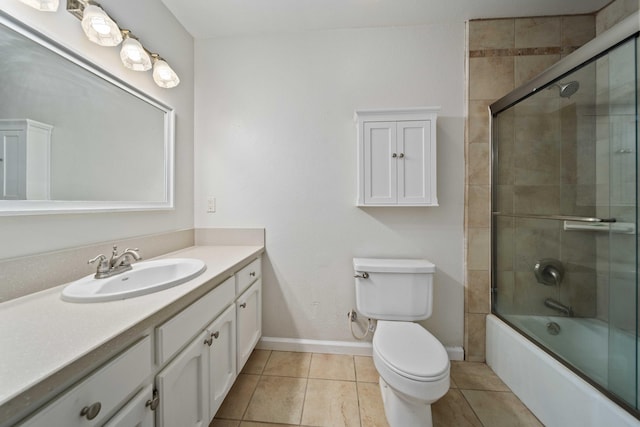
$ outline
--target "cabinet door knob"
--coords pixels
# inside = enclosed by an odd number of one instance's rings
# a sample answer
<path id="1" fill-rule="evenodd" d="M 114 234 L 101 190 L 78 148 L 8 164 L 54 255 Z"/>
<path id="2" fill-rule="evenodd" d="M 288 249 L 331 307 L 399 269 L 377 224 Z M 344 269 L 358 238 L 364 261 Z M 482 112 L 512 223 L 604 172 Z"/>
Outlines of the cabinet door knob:
<path id="1" fill-rule="evenodd" d="M 404 158 L 405 154 L 404 156 L 404 153 L 400 153 L 399 156 L 399 158 Z"/>
<path id="2" fill-rule="evenodd" d="M 247 304 L 245 301 L 244 303 L 242 303 L 240 304 L 240 308 L 246 308 Z"/>
<path id="3" fill-rule="evenodd" d="M 101 403 L 99 402 L 95 402 L 89 406 L 85 406 L 81 411 L 80 415 L 85 417 L 88 420 L 93 420 L 99 413 L 101 409 Z"/>
<path id="4" fill-rule="evenodd" d="M 256 276 L 256 272 L 251 272 L 250 271 L 249 276 L 254 277 Z"/>
<path id="5" fill-rule="evenodd" d="M 213 342 L 213 334 L 210 335 L 212 336 L 208 336 L 210 337 L 204 340 L 204 344 L 208 344 L 206 345 L 211 346 Z"/>
<path id="6" fill-rule="evenodd" d="M 156 410 L 159 404 L 159 394 L 157 390 L 154 390 L 153 393 L 152 399 L 148 400 L 145 405 L 145 406 L 150 408 L 153 412 L 154 411 Z"/>
<path id="7" fill-rule="evenodd" d="M 217 331 L 211 334 L 211 335 L 213 338 L 218 339 L 219 337 L 219 331 Z"/>
<path id="8" fill-rule="evenodd" d="M 397 153 L 392 153 L 392 158 L 396 158 L 397 157 Z"/>

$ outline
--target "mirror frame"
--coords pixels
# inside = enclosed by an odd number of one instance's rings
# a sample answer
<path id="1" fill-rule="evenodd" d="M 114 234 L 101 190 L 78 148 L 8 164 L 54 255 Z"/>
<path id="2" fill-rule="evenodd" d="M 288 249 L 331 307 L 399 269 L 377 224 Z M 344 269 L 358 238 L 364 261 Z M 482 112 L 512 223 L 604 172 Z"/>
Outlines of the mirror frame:
<path id="1" fill-rule="evenodd" d="M 174 162 L 175 128 L 175 112 L 173 108 L 153 98 L 95 64 L 86 58 L 15 18 L 0 9 L 0 24 L 29 39 L 45 48 L 117 87 L 164 112 L 164 156 L 165 196 L 164 200 L 150 202 L 142 201 L 72 201 L 50 200 L 0 200 L 0 216 L 83 213 L 98 212 L 144 211 L 151 210 L 174 210 Z"/>

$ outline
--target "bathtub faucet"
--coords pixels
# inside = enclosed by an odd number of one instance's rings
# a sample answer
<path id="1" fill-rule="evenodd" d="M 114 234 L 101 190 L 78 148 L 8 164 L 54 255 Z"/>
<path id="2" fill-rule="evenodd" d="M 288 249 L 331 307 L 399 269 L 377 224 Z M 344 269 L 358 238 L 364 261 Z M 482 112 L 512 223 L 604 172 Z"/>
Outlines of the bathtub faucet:
<path id="1" fill-rule="evenodd" d="M 561 303 L 551 298 L 548 298 L 544 300 L 544 305 L 561 313 L 569 317 L 573 317 L 573 312 L 571 307 L 568 307 Z"/>

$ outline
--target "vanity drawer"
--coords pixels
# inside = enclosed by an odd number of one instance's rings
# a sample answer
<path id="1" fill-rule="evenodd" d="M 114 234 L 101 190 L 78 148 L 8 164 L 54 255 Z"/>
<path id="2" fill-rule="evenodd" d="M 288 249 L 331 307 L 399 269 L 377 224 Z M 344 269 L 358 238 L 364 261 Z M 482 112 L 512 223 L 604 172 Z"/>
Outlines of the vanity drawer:
<path id="1" fill-rule="evenodd" d="M 168 321 L 156 328 L 156 361 L 158 365 L 162 365 L 174 355 L 219 314 L 234 301 L 235 295 L 234 276 L 225 281 L 193 304 L 182 311 Z"/>
<path id="2" fill-rule="evenodd" d="M 235 274 L 236 280 L 236 294 L 238 295 L 251 285 L 255 280 L 261 277 L 261 258 L 258 258 L 242 269 Z"/>
<path id="3" fill-rule="evenodd" d="M 107 416 L 112 415 L 151 374 L 151 363 L 152 359 L 150 338 L 147 336 L 132 347 L 108 363 L 50 404 L 23 423 L 22 427 L 59 426 L 71 427 L 80 426 L 95 426 L 103 424 Z M 98 408 L 99 403 L 99 411 L 90 421 L 87 417 L 95 414 L 82 415 L 83 408 Z"/>

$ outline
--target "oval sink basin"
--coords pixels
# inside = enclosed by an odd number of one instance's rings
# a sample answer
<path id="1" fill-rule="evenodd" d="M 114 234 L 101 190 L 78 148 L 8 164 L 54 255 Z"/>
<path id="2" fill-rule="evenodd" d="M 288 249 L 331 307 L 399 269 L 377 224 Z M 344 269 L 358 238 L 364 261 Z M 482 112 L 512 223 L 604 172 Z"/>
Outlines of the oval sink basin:
<path id="1" fill-rule="evenodd" d="M 101 302 L 125 299 L 139 296 L 163 290 L 186 282 L 196 277 L 206 270 L 206 266 L 203 261 L 195 259 L 185 259 L 173 258 L 139 262 L 132 264 L 132 269 L 109 278 L 97 279 L 92 275 L 87 276 L 72 283 L 63 289 L 61 297 L 64 301 L 82 303 Z"/>

